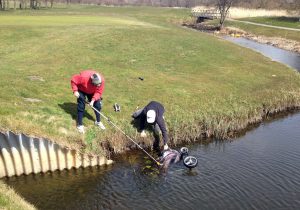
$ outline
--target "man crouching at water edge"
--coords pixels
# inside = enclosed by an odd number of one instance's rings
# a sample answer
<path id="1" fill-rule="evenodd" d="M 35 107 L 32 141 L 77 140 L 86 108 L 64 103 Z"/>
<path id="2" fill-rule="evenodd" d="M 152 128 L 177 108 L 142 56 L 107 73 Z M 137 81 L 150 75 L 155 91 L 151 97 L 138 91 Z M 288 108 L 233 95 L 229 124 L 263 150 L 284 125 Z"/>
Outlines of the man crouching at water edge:
<path id="1" fill-rule="evenodd" d="M 101 101 L 101 97 L 103 93 L 104 89 L 105 83 L 104 77 L 95 71 L 93 70 L 84 70 L 79 74 L 73 75 L 71 79 L 71 86 L 74 95 L 77 99 L 77 128 L 80 133 L 84 133 L 83 118 L 85 107 L 85 99 L 87 96 L 88 102 L 89 100 L 89 105 L 93 107 L 100 112 L 102 106 Z M 96 118 L 95 125 L 101 128 L 101 129 L 105 129 L 104 125 L 100 121 L 100 114 L 95 111 Z"/>
<path id="2" fill-rule="evenodd" d="M 163 138 L 164 146 L 164 150 L 168 149 L 167 141 L 168 143 L 168 135 L 164 118 L 163 114 L 164 114 L 165 110 L 162 104 L 159 104 L 161 103 L 154 101 L 152 101 L 142 109 L 138 110 L 137 111 L 133 113 L 132 117 L 136 119 L 137 118 L 141 119 L 140 120 L 140 125 L 139 127 L 141 131 L 141 137 L 146 137 L 146 134 L 144 130 L 146 126 L 147 123 L 151 125 L 154 131 L 155 140 L 153 145 L 153 149 L 158 152 L 160 152 L 159 146 L 159 142 L 160 140 L 159 135 L 160 131 L 161 131 Z"/>

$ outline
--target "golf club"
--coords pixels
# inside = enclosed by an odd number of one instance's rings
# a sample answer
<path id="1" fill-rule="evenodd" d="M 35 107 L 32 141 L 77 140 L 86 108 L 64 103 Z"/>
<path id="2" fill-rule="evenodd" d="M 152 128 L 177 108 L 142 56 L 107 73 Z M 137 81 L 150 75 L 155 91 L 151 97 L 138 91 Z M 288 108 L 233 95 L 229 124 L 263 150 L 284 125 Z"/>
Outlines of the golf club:
<path id="1" fill-rule="evenodd" d="M 159 166 L 163 165 L 160 163 L 152 156 L 146 151 L 137 143 L 129 136 L 121 129 L 115 124 L 107 117 L 92 106 L 86 101 L 84 102 L 89 105 L 92 109 L 98 113 L 112 125 L 123 134 L 131 141 L 146 154 Z"/>

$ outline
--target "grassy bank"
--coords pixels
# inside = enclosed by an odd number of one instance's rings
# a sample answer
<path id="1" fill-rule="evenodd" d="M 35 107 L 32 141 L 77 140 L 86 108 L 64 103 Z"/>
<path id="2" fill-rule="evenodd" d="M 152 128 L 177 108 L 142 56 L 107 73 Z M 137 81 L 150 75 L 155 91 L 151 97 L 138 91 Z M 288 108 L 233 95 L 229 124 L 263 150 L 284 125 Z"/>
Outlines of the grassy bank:
<path id="1" fill-rule="evenodd" d="M 300 42 L 300 32 L 296 31 L 291 31 L 289 30 L 272 28 L 261 26 L 254 25 L 245 23 L 232 21 L 228 20 L 229 21 L 226 21 L 225 25 L 228 26 L 239 28 L 245 31 L 254 35 L 262 35 L 268 37 L 279 37 Z M 287 27 L 289 26 L 284 26 L 284 24 L 282 24 L 282 26 Z"/>
<path id="2" fill-rule="evenodd" d="M 300 24 L 299 17 L 288 17 L 282 16 L 280 17 L 260 17 L 244 18 L 240 19 L 240 20 L 252 22 L 257 23 L 265 24 L 273 26 L 287 27 L 291 28 L 300 29 Z"/>
<path id="3" fill-rule="evenodd" d="M 7 210 L 5 209 L 14 210 L 31 210 L 35 209 L 35 207 L 28 203 L 22 198 L 17 194 L 15 193 L 13 189 L 10 188 L 1 181 L 0 182 L 0 209 Z"/>
<path id="4" fill-rule="evenodd" d="M 245 127 L 250 123 L 259 121 L 268 110 L 277 111 L 300 104 L 300 81 L 299 74 L 287 67 L 264 57 L 260 54 L 206 34 L 180 27 L 176 24 L 190 14 L 190 10 L 163 8 L 73 6 L 66 8 L 58 8 L 50 10 L 6 12 L 0 14 L 0 60 L 0 80 L 1 84 L 0 101 L 0 125 L 2 130 L 10 130 L 51 139 L 63 144 L 78 147 L 83 143 L 87 144 L 88 148 L 96 152 L 101 152 L 101 143 L 107 143 L 116 151 L 122 150 L 128 141 L 106 123 L 108 129 L 103 132 L 93 127 L 94 113 L 88 108 L 89 117 L 84 117 L 84 123 L 89 129 L 83 137 L 76 131 L 76 101 L 70 89 L 70 77 L 81 70 L 89 68 L 98 69 L 106 78 L 103 113 L 130 135 L 142 141 L 131 123 L 131 114 L 137 106 L 142 107 L 152 100 L 161 101 L 166 107 L 166 119 L 171 138 L 171 145 L 186 140 L 192 140 L 203 135 L 223 137 Z M 121 112 L 116 114 L 111 106 L 116 102 L 121 105 Z M 150 144 L 153 138 L 148 138 L 145 143 Z M 143 82 L 137 77 L 144 77 Z"/>

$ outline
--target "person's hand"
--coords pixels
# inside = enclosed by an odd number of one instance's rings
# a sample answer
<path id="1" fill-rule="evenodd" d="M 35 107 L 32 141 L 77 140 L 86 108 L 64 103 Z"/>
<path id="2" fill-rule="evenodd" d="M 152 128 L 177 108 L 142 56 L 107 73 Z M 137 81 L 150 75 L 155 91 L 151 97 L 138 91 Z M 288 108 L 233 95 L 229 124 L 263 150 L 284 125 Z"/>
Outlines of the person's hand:
<path id="1" fill-rule="evenodd" d="M 76 98 L 79 98 L 80 96 L 79 92 L 77 91 L 76 91 L 73 93 Z"/>
<path id="2" fill-rule="evenodd" d="M 147 136 L 146 132 L 143 130 L 140 135 L 142 136 L 140 137 L 144 137 L 143 138 Z"/>
<path id="3" fill-rule="evenodd" d="M 164 150 L 168 150 L 169 148 L 167 144 L 164 145 Z"/>
<path id="4" fill-rule="evenodd" d="M 94 100 L 91 100 L 91 102 L 89 104 L 92 108 L 94 104 Z"/>

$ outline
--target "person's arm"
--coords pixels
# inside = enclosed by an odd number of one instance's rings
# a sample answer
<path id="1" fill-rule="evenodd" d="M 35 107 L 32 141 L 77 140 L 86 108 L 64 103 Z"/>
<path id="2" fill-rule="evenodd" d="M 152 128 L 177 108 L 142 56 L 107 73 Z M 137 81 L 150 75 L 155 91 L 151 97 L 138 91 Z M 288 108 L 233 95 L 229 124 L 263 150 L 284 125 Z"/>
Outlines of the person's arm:
<path id="1" fill-rule="evenodd" d="M 73 93 L 76 98 L 79 98 L 80 96 L 79 92 L 78 91 L 78 86 L 81 82 L 81 76 L 79 75 L 74 75 L 73 77 L 72 75 L 71 82 L 71 86 Z"/>
<path id="2" fill-rule="evenodd" d="M 168 140 L 168 135 L 164 119 L 162 118 L 164 117 L 158 117 L 156 122 L 157 122 L 158 125 L 162 133 L 164 144 L 165 145 L 167 144 Z"/>
<path id="3" fill-rule="evenodd" d="M 73 92 L 78 91 L 78 85 L 81 84 L 81 76 L 79 75 L 74 75 L 73 77 L 72 75 L 71 82 L 71 87 Z"/>
<path id="4" fill-rule="evenodd" d="M 96 91 L 93 96 L 92 100 L 95 101 L 99 100 L 101 97 L 104 91 L 105 83 L 103 76 L 102 78 L 102 82 L 100 86 L 96 88 Z"/>
<path id="5" fill-rule="evenodd" d="M 142 132 L 145 128 L 146 124 L 146 116 L 143 111 L 139 116 L 140 120 L 140 126 L 139 127 Z"/>

